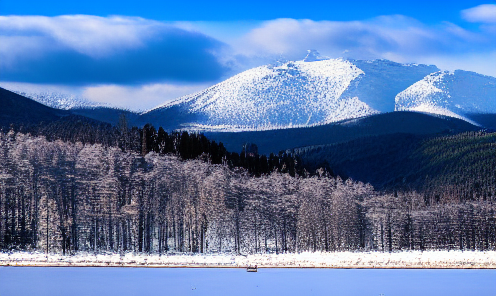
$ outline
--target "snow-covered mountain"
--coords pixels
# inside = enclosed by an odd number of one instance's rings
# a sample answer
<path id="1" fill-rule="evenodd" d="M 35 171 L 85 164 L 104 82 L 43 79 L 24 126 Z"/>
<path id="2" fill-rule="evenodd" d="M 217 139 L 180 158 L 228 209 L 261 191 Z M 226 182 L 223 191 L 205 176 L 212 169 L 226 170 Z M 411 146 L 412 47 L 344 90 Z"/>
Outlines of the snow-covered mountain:
<path id="1" fill-rule="evenodd" d="M 123 112 L 128 116 L 130 124 L 141 126 L 148 123 L 170 130 L 181 129 L 210 132 L 221 131 L 254 131 L 316 126 L 378 114 L 399 111 L 412 111 L 444 115 L 461 119 L 473 124 L 496 130 L 496 78 L 465 71 L 442 72 L 434 65 L 402 64 L 386 60 L 373 60 L 331 59 L 321 56 L 316 50 L 310 50 L 304 60 L 282 62 L 250 69 L 197 93 L 185 96 L 140 114 L 114 108 L 76 96 L 50 89 L 44 90 L 30 88 L 26 85 L 6 84 L 2 82 L 1 86 L 52 108 L 68 110 L 75 114 L 110 123 L 115 125 Z"/>
<path id="2" fill-rule="evenodd" d="M 434 66 L 411 64 L 400 64 L 385 60 L 363 61 L 323 58 L 315 51 L 309 51 L 308 57 L 301 61 L 292 61 L 277 65 L 267 65 L 248 70 L 202 91 L 179 99 L 146 112 L 142 115 L 147 122 L 166 127 L 203 130 L 219 130 L 232 131 L 261 130 L 318 125 L 385 112 L 394 112 L 394 99 L 397 94 L 432 72 L 440 70 Z"/>
<path id="3" fill-rule="evenodd" d="M 21 91 L 12 91 L 18 94 L 29 98 L 42 104 L 56 109 L 66 110 L 84 108 L 88 108 L 105 106 L 104 104 L 93 102 L 81 97 L 75 95 L 59 93 L 55 92 L 42 92 L 38 93 Z"/>
<path id="4" fill-rule="evenodd" d="M 91 101 L 85 98 L 72 94 L 67 91 L 60 91 L 60 89 L 52 88 L 44 88 L 32 85 L 28 85 L 20 83 L 0 83 L 0 87 L 8 90 L 20 95 L 31 99 L 46 106 L 57 109 L 66 110 L 73 109 L 88 108 L 109 106 L 108 105 Z"/>
<path id="5" fill-rule="evenodd" d="M 457 70 L 453 72 L 442 71 L 430 74 L 397 95 L 395 99 L 395 110 L 400 111 L 417 111 L 450 116 L 462 119 L 475 124 L 479 124 L 472 120 L 473 114 L 487 114 L 496 113 L 496 78 L 462 70 Z"/>

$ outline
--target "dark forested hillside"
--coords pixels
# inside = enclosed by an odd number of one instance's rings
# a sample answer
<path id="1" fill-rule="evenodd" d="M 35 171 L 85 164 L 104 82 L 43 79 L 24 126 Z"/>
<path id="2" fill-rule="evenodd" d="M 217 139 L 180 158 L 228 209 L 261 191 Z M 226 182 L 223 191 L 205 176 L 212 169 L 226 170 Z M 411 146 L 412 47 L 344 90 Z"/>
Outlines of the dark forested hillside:
<path id="1" fill-rule="evenodd" d="M 271 153 L 268 157 L 264 155 L 259 155 L 257 145 L 250 143 L 245 143 L 240 153 L 227 151 L 222 142 L 217 143 L 208 139 L 202 134 L 183 132 L 175 132 L 168 134 L 161 126 L 157 131 L 153 126 L 146 124 L 143 129 L 139 129 L 141 137 L 141 153 L 144 155 L 152 151 L 161 154 L 171 154 L 178 155 L 184 160 L 200 158 L 205 160 L 214 164 L 227 164 L 230 168 L 239 167 L 247 169 L 250 174 L 257 176 L 264 175 L 276 170 L 283 173 L 288 173 L 293 176 L 298 173 L 302 174 L 303 170 L 297 158 L 292 154 L 285 152 L 281 152 L 277 154 Z"/>
<path id="2" fill-rule="evenodd" d="M 475 113 L 470 114 L 467 114 L 467 117 L 472 120 L 476 122 L 481 124 L 484 127 L 493 131 L 496 131 L 496 113 Z"/>
<path id="3" fill-rule="evenodd" d="M 76 108 L 70 109 L 70 112 L 75 115 L 78 115 L 93 119 L 102 122 L 108 123 L 117 127 L 123 115 L 125 116 L 127 121 L 130 126 L 142 127 L 147 122 L 142 122 L 139 114 L 131 111 L 114 108 L 106 107 L 92 107 L 90 108 Z"/>
<path id="4" fill-rule="evenodd" d="M 42 122 L 48 123 L 59 119 L 70 114 L 69 112 L 51 108 L 7 90 L 0 88 L 0 128 L 4 129 L 9 128 L 11 124 L 27 126 L 38 124 Z"/>
<path id="5" fill-rule="evenodd" d="M 327 146 L 299 149 L 297 154 L 301 157 L 304 167 L 311 171 L 321 166 L 331 167 L 335 174 L 370 183 L 377 189 L 403 190 L 412 189 L 425 193 L 429 198 L 471 200 L 481 197 L 484 199 L 496 193 L 496 133 L 470 132 L 447 136 L 423 136 L 404 134 L 381 136 L 359 139 L 345 143 Z"/>
<path id="6" fill-rule="evenodd" d="M 228 150 L 233 151 L 239 150 L 243 144 L 248 142 L 257 144 L 259 148 L 259 153 L 264 154 L 276 153 L 282 150 L 319 145 L 326 145 L 346 142 L 365 137 L 403 133 L 417 135 L 454 134 L 469 131 L 477 131 L 481 128 L 459 119 L 444 116 L 402 111 L 381 114 L 312 127 L 246 132 L 206 132 L 205 135 L 210 139 L 223 142 Z"/>

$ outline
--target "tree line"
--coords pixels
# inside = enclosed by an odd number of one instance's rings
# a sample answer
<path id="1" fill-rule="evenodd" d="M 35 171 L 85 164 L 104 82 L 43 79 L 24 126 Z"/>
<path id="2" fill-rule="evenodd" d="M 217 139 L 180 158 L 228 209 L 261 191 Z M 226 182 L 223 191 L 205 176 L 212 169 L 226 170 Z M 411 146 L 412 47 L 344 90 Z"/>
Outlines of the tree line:
<path id="1" fill-rule="evenodd" d="M 228 152 L 221 142 L 217 143 L 208 139 L 202 133 L 189 133 L 185 131 L 178 131 L 166 132 L 161 126 L 157 130 L 154 126 L 147 124 L 141 128 L 133 126 L 129 128 L 125 115 L 121 115 L 118 126 L 113 126 L 109 124 L 100 122 L 82 116 L 72 115 L 56 121 L 34 125 L 11 125 L 9 130 L 35 136 L 43 136 L 50 141 L 62 140 L 66 142 L 88 144 L 100 144 L 105 147 L 118 147 L 123 151 L 135 152 L 144 155 L 152 151 L 159 154 L 174 154 L 185 160 L 201 158 L 205 161 L 215 164 L 226 163 L 230 168 L 241 167 L 247 169 L 250 175 L 259 176 L 270 173 L 276 170 L 280 172 L 286 172 L 293 176 L 297 174 L 304 175 L 304 169 L 296 155 L 283 151 L 276 154 L 272 153 L 268 156 L 259 154 L 255 144 L 241 146 L 241 152 Z"/>
<path id="2" fill-rule="evenodd" d="M 148 128 L 139 134 L 141 147 L 136 151 L 117 146 L 57 140 L 51 141 L 44 137 L 10 131 L 6 133 L 0 132 L 0 250 L 33 250 L 71 254 L 82 251 L 91 252 L 188 253 L 268 253 L 314 251 L 375 250 L 383 251 L 440 249 L 491 250 L 496 249 L 495 195 L 474 195 L 472 199 L 441 199 L 435 203 L 427 200 L 424 194 L 415 191 L 377 192 L 371 185 L 330 175 L 321 169 L 309 177 L 277 169 L 257 176 L 244 167 L 230 165 L 228 157 L 214 158 L 211 147 L 201 135 L 173 136 Z M 244 155 L 255 154 L 254 147 L 246 146 Z M 130 138 L 122 140 L 123 145 L 134 145 Z M 187 146 L 196 141 L 204 146 L 200 150 L 196 144 Z M 169 150 L 171 143 L 180 147 Z M 161 140 L 166 135 L 172 140 Z"/>
<path id="3" fill-rule="evenodd" d="M 295 151 L 305 168 L 309 171 L 313 171 L 320 166 L 331 168 L 338 175 L 344 178 L 348 177 L 370 183 L 377 189 L 391 192 L 398 191 L 416 191 L 424 195 L 426 202 L 433 204 L 442 203 L 449 203 L 455 200 L 462 202 L 467 201 L 493 199 L 496 194 L 496 133 L 480 132 L 466 132 L 448 136 L 400 134 L 377 136 L 359 139 L 344 143 L 318 147 L 308 147 Z"/>

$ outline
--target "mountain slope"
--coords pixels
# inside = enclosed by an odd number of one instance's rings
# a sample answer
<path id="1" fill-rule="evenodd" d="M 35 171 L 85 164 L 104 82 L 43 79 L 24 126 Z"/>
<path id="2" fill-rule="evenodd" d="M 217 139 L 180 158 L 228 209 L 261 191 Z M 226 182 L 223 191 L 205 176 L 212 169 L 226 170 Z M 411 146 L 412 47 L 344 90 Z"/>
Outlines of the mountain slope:
<path id="1" fill-rule="evenodd" d="M 68 91 L 55 88 L 52 86 L 38 86 L 30 84 L 4 82 L 0 82 L 0 87 L 20 95 L 31 99 L 46 106 L 56 109 L 67 110 L 77 108 L 87 108 L 92 107 L 105 106 L 105 104 L 94 102 L 80 96 L 72 94 Z"/>
<path id="2" fill-rule="evenodd" d="M 0 127 L 7 128 L 12 124 L 22 125 L 25 126 L 42 122 L 49 122 L 57 120 L 64 116 L 70 115 L 67 111 L 55 109 L 46 106 L 10 91 L 0 88 Z"/>
<path id="3" fill-rule="evenodd" d="M 118 125 L 120 121 L 122 116 L 124 115 L 127 122 L 128 126 L 142 126 L 146 124 L 146 122 L 142 122 L 139 114 L 131 111 L 116 108 L 106 107 L 87 107 L 85 108 L 75 108 L 68 110 L 73 114 L 82 116 L 96 120 L 102 122 L 108 123 L 114 125 Z"/>
<path id="4" fill-rule="evenodd" d="M 289 62 L 279 66 L 263 66 L 248 70 L 201 92 L 193 95 L 184 97 L 174 103 L 151 112 L 158 112 L 174 105 L 181 108 L 184 113 L 197 114 L 196 121 L 183 123 L 183 127 L 217 129 L 270 129 L 300 125 L 309 125 L 329 122 L 372 114 L 377 112 L 355 98 L 339 99 L 352 80 L 362 73 L 355 65 L 343 60 L 325 60 L 313 62 Z"/>
<path id="5" fill-rule="evenodd" d="M 228 132 L 205 132 L 205 136 L 212 140 L 223 143 L 227 150 L 239 152 L 244 143 L 254 143 L 258 145 L 258 151 L 262 154 L 277 153 L 282 150 L 311 146 L 332 144 L 350 141 L 359 138 L 380 135 L 403 133 L 415 135 L 449 134 L 470 131 L 476 131 L 480 128 L 460 119 L 444 116 L 434 116 L 421 113 L 400 111 L 373 115 L 357 119 L 345 120 L 340 122 L 311 127 L 282 129 L 262 131 Z"/>
<path id="6" fill-rule="evenodd" d="M 399 134 L 383 135 L 357 139 L 349 142 L 297 150 L 303 164 L 310 172 L 322 166 L 332 170 L 335 174 L 372 184 L 376 189 L 400 189 L 415 190 L 436 195 L 458 192 L 454 195 L 461 199 L 471 199 L 476 196 L 459 196 L 461 192 L 483 195 L 492 190 L 495 180 L 496 157 L 494 157 L 494 148 L 496 144 L 496 133 L 471 132 L 445 136 Z"/>
<path id="7" fill-rule="evenodd" d="M 85 108 L 102 106 L 103 104 L 96 103 L 80 97 L 73 95 L 69 95 L 60 93 L 52 92 L 46 92 L 36 93 L 20 91 L 14 91 L 18 94 L 24 96 L 42 104 L 52 108 L 64 110 L 68 110 L 78 108 Z"/>
<path id="8" fill-rule="evenodd" d="M 478 114 L 492 114 L 496 113 L 496 78 L 479 74 L 472 72 L 458 70 L 452 73 L 446 71 L 433 73 L 416 83 L 397 95 L 395 99 L 395 110 L 400 111 L 404 110 L 425 112 L 450 116 L 462 119 L 470 122 L 488 127 L 492 125 L 485 116 Z"/>
<path id="9" fill-rule="evenodd" d="M 396 94 L 427 75 L 438 70 L 435 66 L 408 64 L 400 64 L 384 60 L 362 61 L 335 59 L 325 60 L 309 57 L 302 61 L 288 62 L 278 66 L 268 65 L 248 70 L 196 94 L 190 95 L 144 113 L 143 121 L 170 129 L 184 129 L 213 131 L 217 130 L 232 131 L 263 130 L 319 125 L 386 112 L 394 111 L 394 98 Z"/>

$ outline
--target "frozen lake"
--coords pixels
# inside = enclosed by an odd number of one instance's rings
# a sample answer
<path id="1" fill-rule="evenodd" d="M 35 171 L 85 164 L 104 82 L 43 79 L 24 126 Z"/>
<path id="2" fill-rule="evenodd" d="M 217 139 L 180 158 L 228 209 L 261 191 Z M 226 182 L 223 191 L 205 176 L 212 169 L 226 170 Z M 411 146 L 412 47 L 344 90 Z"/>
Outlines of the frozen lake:
<path id="1" fill-rule="evenodd" d="M 248 273 L 244 269 L 212 268 L 109 268 L 85 267 L 0 267 L 0 296 L 32 295 L 43 296 L 80 296 L 103 295 L 107 296 L 148 295 L 309 295 L 340 295 L 375 296 L 379 295 L 392 296 L 463 295 L 496 296 L 496 270 L 431 270 L 380 269 L 261 269 L 256 273 Z"/>

